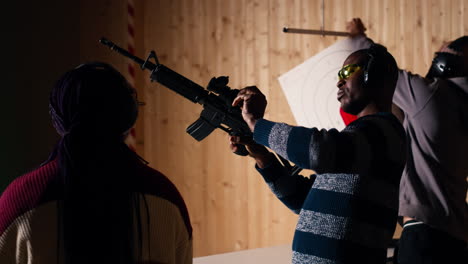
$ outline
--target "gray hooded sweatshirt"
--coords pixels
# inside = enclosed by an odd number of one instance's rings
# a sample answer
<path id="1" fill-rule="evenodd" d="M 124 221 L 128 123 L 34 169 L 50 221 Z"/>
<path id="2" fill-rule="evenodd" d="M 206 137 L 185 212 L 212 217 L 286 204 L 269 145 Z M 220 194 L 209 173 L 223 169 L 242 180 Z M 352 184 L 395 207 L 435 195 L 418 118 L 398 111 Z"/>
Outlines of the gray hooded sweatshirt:
<path id="1" fill-rule="evenodd" d="M 405 116 L 403 125 L 406 131 L 408 144 L 407 163 L 402 176 L 400 184 L 399 215 L 412 217 L 440 230 L 444 231 L 454 237 L 464 241 L 468 241 L 468 206 L 466 200 L 467 193 L 468 159 L 468 77 L 463 77 L 444 79 L 428 79 L 400 69 L 399 76 L 393 102 L 404 111 Z M 367 48 L 373 41 L 364 37 L 355 37 L 353 42 L 357 43 L 361 48 Z"/>

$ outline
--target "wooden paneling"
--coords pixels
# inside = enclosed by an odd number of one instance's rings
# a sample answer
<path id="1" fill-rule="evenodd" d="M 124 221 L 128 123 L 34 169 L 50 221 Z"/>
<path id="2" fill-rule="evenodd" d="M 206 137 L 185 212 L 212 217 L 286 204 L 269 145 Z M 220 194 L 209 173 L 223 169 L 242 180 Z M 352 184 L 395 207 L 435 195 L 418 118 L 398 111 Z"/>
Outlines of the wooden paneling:
<path id="1" fill-rule="evenodd" d="M 257 85 L 266 95 L 269 102 L 265 118 L 295 124 L 292 113 L 277 80 L 279 76 L 336 41 L 338 37 L 328 37 L 282 33 L 283 26 L 319 29 L 321 24 L 320 0 L 171 0 L 149 0 L 139 2 L 144 17 L 141 28 L 136 29 L 141 33 L 142 47 L 136 52 L 143 57 L 151 48 L 157 52 L 160 62 L 203 86 L 214 76 L 229 75 L 231 88 L 240 88 L 250 85 Z M 185 133 L 185 128 L 198 118 L 201 107 L 186 100 L 158 84 L 149 82 L 148 74 L 144 74 L 142 95 L 147 104 L 144 108 L 144 135 L 138 140 L 142 143 L 143 155 L 149 162 L 151 166 L 163 172 L 176 184 L 187 202 L 194 229 L 194 256 L 201 256 L 239 250 L 277 245 L 291 242 L 297 218 L 274 197 L 254 168 L 254 164 L 250 159 L 234 155 L 229 151 L 227 135 L 218 130 L 201 142 L 197 142 Z M 443 42 L 468 33 L 468 2 L 461 0 L 446 1 L 366 0 L 325 0 L 325 29 L 341 31 L 345 30 L 345 23 L 354 17 L 361 17 L 368 28 L 368 35 L 376 41 L 384 43 L 394 55 L 400 67 L 422 74 L 426 73 L 433 54 Z"/>
<path id="2" fill-rule="evenodd" d="M 127 60 L 123 57 L 111 52 L 98 42 L 101 37 L 105 37 L 116 43 L 122 43 L 121 46 L 125 47 L 127 36 L 126 25 L 127 21 L 126 4 L 126 0 L 112 1 L 97 1 L 85 0 L 80 2 L 80 19 L 79 28 L 69 29 L 76 32 L 79 37 L 80 43 L 80 58 L 82 62 L 99 61 L 103 61 L 111 64 L 124 74 L 126 74 L 126 66 Z"/>

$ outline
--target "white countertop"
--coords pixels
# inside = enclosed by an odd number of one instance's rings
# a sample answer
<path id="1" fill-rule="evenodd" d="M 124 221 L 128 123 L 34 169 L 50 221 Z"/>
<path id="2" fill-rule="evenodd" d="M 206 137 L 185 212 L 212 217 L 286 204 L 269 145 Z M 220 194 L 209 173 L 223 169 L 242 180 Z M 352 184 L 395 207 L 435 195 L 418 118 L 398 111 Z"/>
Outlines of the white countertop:
<path id="1" fill-rule="evenodd" d="M 291 263 L 292 255 L 291 244 L 282 245 L 265 248 L 260 248 L 240 251 L 227 253 L 195 258 L 193 262 L 195 264 L 240 264 L 238 263 L 247 264 L 257 264 L 262 263 L 277 264 Z"/>
<path id="2" fill-rule="evenodd" d="M 221 254 L 207 256 L 194 258 L 193 264 L 240 264 L 238 263 L 247 264 L 257 264 L 261 263 L 276 264 L 284 264 L 291 263 L 292 255 L 292 251 L 290 243 L 285 245 L 281 245 L 265 248 L 261 248 L 239 251 Z M 387 252 L 387 256 L 393 256 L 393 248 L 389 248 Z"/>

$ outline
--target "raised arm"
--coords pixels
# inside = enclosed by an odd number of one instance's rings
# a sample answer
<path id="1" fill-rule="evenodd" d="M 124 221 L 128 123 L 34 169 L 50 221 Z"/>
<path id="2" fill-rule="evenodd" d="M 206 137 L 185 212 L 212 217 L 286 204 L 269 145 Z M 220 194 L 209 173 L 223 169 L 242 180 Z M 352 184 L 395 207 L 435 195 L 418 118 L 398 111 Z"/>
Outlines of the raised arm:
<path id="1" fill-rule="evenodd" d="M 335 129 L 328 130 L 313 128 L 296 127 L 281 123 L 276 123 L 263 119 L 263 114 L 267 104 L 265 97 L 257 87 L 248 87 L 241 90 L 238 96 L 234 101 L 236 105 L 242 103 L 242 112 L 244 119 L 254 133 L 254 138 L 255 142 L 268 147 L 280 155 L 303 168 L 311 169 L 319 173 L 339 173 L 344 172 L 349 173 L 357 170 L 355 168 L 364 168 L 368 167 L 373 154 L 379 155 L 371 152 L 373 144 L 382 145 L 378 140 L 384 140 L 387 138 L 384 134 L 387 129 L 396 130 L 388 126 L 388 122 L 383 121 L 384 118 L 377 118 L 371 122 L 354 122 L 353 125 L 340 132 Z M 377 138 L 372 137 L 368 135 L 377 135 Z"/>
<path id="2" fill-rule="evenodd" d="M 408 115 L 412 116 L 418 113 L 426 104 L 439 87 L 438 82 L 442 80 L 438 79 L 427 79 L 421 76 L 404 70 L 400 70 L 398 80 L 395 91 L 393 99 L 394 104 L 395 104 Z"/>
<path id="3" fill-rule="evenodd" d="M 434 92 L 434 87 L 438 86 L 433 84 L 438 80 L 429 80 L 419 75 L 400 69 L 398 81 L 393 100 L 394 104 L 397 106 L 407 114 L 411 116 L 417 113 L 422 108 L 432 95 Z M 354 18 L 346 24 L 347 31 L 349 32 L 353 47 L 360 49 L 368 48 L 374 41 L 365 35 L 366 28 L 360 18 Z M 444 43 L 440 49 L 440 51 L 444 51 L 448 43 Z"/>
<path id="4" fill-rule="evenodd" d="M 263 119 L 259 119 L 256 124 L 254 131 L 254 138 L 255 142 L 270 148 L 280 155 L 296 164 L 302 168 L 315 170 L 317 173 L 330 172 L 338 172 L 349 171 L 351 165 L 348 164 L 349 156 L 355 152 L 354 147 L 353 140 L 358 138 L 351 133 L 343 132 L 339 132 L 335 129 L 328 130 L 322 129 L 292 126 L 282 123 L 277 123 Z"/>
<path id="5" fill-rule="evenodd" d="M 380 159 L 387 159 L 398 161 L 403 157 L 405 153 L 399 153 L 403 148 L 405 134 L 396 117 L 387 112 L 374 115 L 366 116 L 353 122 L 340 132 L 335 129 L 330 130 L 292 126 L 282 123 L 277 123 L 262 119 L 257 121 L 254 132 L 254 139 L 257 143 L 267 146 L 280 155 L 303 168 L 311 169 L 319 174 L 326 173 L 365 173 L 375 164 L 380 164 Z"/>

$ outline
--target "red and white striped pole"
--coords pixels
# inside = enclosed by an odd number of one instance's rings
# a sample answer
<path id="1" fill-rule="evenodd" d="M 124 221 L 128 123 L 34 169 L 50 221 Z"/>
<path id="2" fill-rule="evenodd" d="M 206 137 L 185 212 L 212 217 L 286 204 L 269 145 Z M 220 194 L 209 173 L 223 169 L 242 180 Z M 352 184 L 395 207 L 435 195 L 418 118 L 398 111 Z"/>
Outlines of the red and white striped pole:
<path id="1" fill-rule="evenodd" d="M 134 19 L 135 15 L 134 0 L 127 0 L 127 49 L 130 53 L 134 55 L 135 51 L 135 40 Z M 128 60 L 127 69 L 128 75 L 127 79 L 131 87 L 135 88 L 135 68 L 134 63 Z M 136 135 L 135 128 L 132 128 L 127 138 L 126 142 L 132 150 L 136 151 Z"/>

